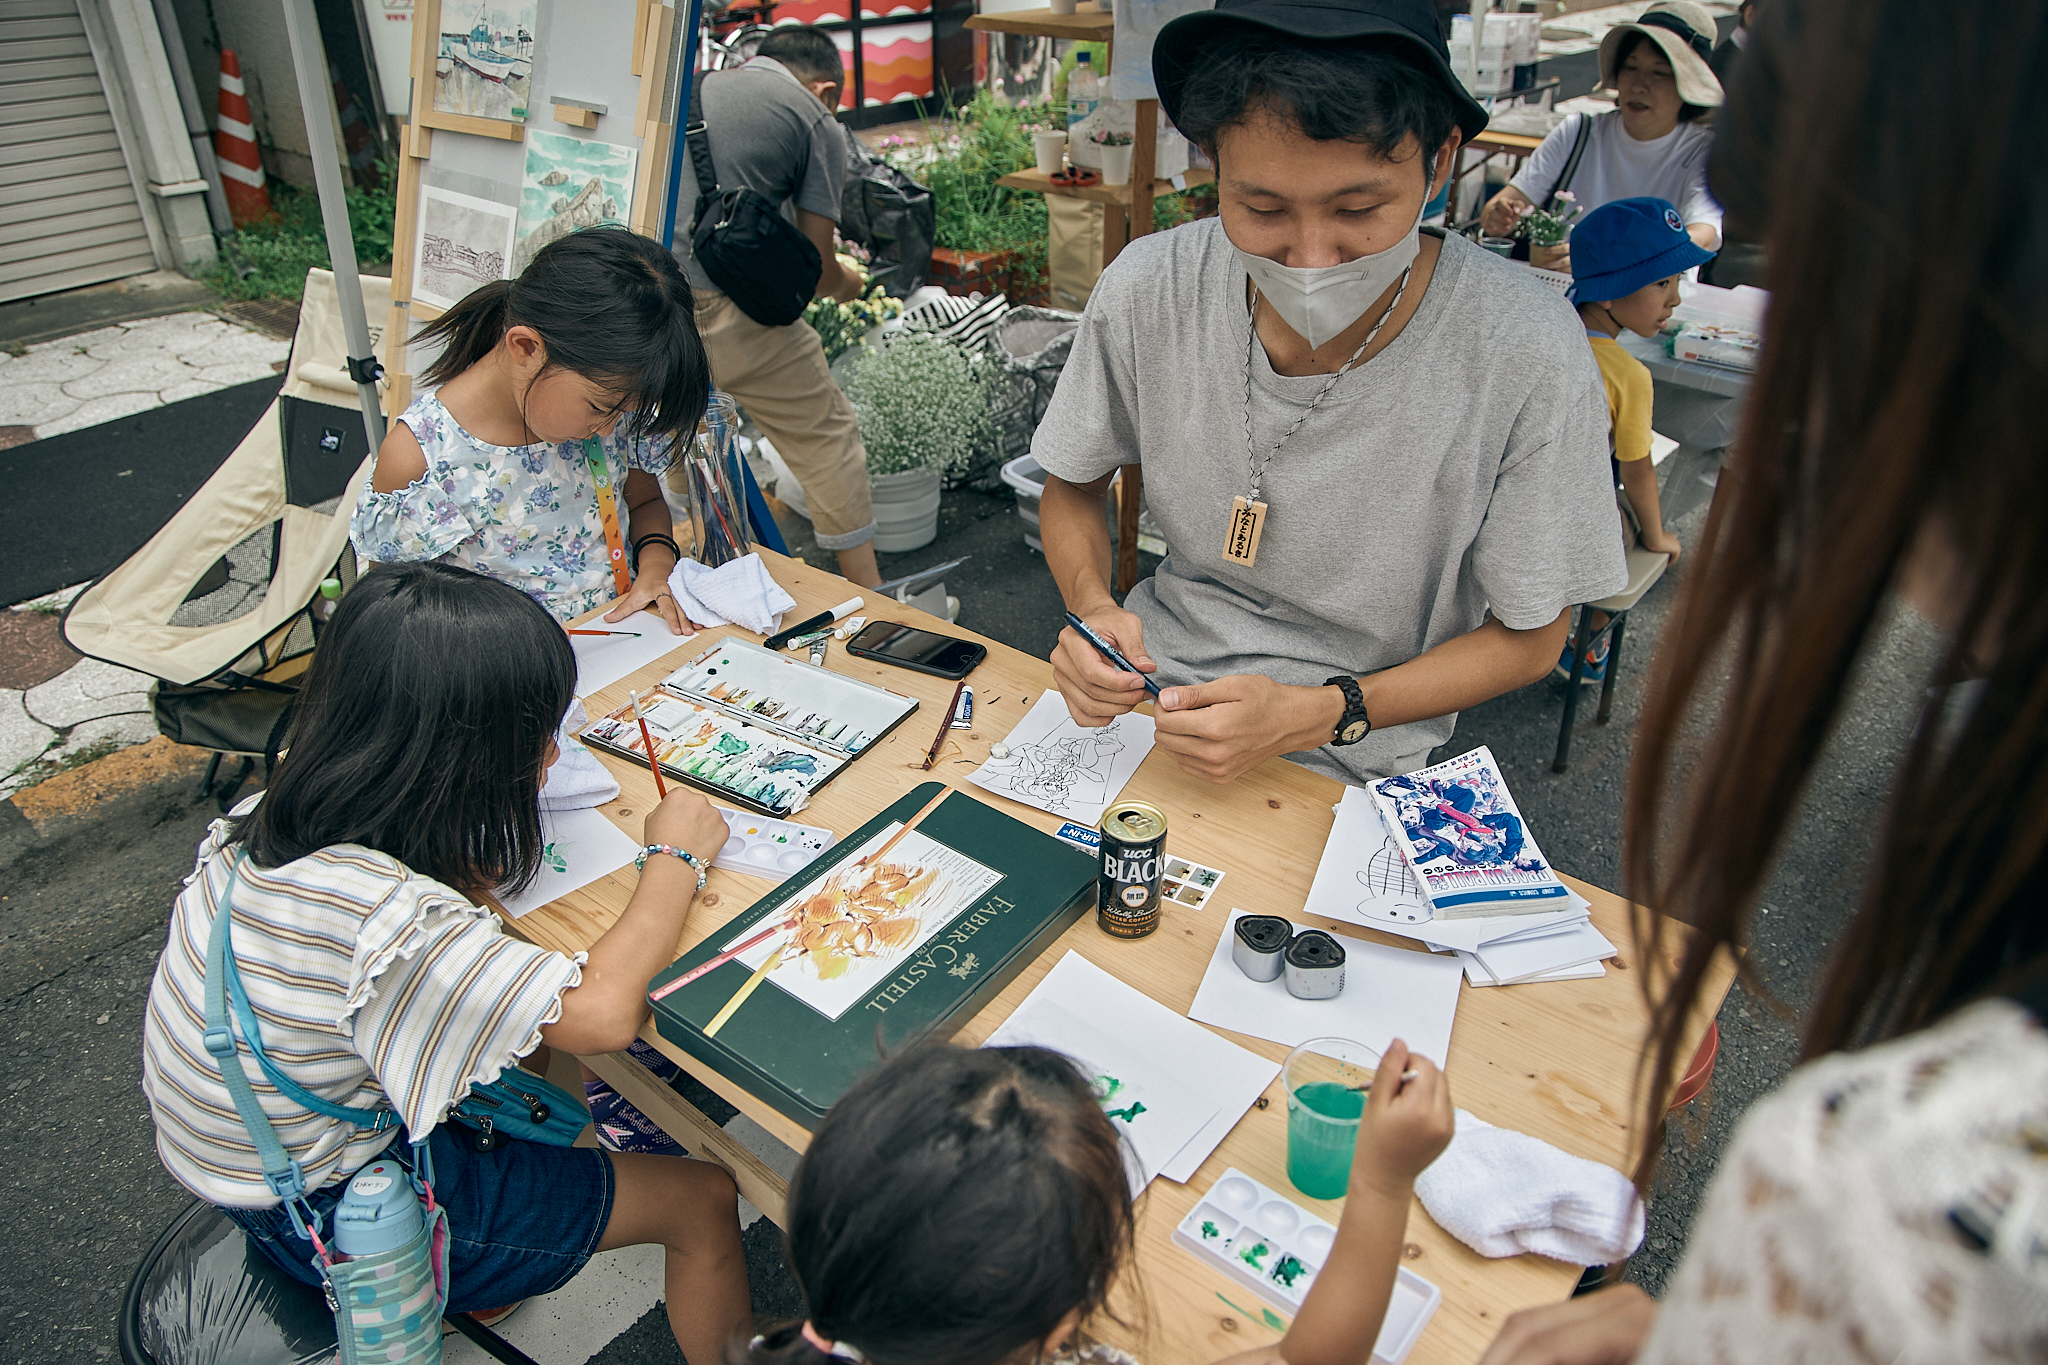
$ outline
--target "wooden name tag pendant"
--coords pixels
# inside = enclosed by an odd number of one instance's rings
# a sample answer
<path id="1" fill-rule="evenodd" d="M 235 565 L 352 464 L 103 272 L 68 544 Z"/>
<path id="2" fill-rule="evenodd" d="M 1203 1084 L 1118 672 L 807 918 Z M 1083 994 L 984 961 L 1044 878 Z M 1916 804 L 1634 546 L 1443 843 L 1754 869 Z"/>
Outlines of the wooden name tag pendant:
<path id="1" fill-rule="evenodd" d="M 1263 501 L 1249 501 L 1242 496 L 1233 500 L 1229 529 L 1223 554 L 1226 559 L 1249 567 L 1254 565 L 1265 518 L 1268 508 Z"/>

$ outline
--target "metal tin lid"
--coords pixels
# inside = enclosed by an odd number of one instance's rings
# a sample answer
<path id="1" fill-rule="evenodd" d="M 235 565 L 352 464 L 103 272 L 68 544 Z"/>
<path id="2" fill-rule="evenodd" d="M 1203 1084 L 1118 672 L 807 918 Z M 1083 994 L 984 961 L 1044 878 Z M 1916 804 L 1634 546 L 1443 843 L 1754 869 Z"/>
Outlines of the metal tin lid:
<path id="1" fill-rule="evenodd" d="M 1153 807 L 1143 802 L 1125 802 L 1112 807 L 1104 814 L 1104 828 L 1118 837 L 1133 841 L 1143 841 L 1159 836 L 1166 830 L 1165 815 Z"/>

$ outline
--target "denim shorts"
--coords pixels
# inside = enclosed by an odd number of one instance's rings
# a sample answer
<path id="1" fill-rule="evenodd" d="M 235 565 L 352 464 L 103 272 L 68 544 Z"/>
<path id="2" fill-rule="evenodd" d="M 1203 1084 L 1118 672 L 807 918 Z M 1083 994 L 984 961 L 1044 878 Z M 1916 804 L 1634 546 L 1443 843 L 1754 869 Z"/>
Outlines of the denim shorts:
<path id="1" fill-rule="evenodd" d="M 508 1140 L 488 1153 L 475 1152 L 469 1129 L 453 1122 L 436 1127 L 429 1142 L 436 1198 L 448 1211 L 450 1290 L 447 1312 L 467 1312 L 499 1307 L 560 1289 L 583 1267 L 598 1246 L 610 1217 L 616 1185 L 609 1156 L 601 1150 Z M 321 1282 L 311 1244 L 297 1234 L 283 1205 L 265 1209 L 222 1209 L 270 1259 L 296 1279 L 317 1287 Z M 348 1182 L 335 1180 L 309 1198 L 330 1233 L 333 1210 Z M 408 1137 L 402 1129 L 387 1152 L 406 1155 Z"/>

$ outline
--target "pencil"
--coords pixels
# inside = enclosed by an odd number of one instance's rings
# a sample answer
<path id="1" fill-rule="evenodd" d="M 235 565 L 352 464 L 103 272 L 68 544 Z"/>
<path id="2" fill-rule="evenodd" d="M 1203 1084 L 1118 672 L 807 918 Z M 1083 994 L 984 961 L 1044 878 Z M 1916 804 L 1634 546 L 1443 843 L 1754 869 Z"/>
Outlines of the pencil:
<path id="1" fill-rule="evenodd" d="M 873 863 L 895 846 L 897 842 L 914 829 L 942 802 L 954 792 L 950 783 L 945 783 L 937 795 L 906 822 L 882 845 L 872 853 L 862 858 L 856 866 L 865 866 Z"/>
<path id="2" fill-rule="evenodd" d="M 699 979 L 718 967 L 732 960 L 788 926 L 792 921 L 783 917 L 760 932 L 651 992 L 650 999 L 658 1000 Z"/>
<path id="3" fill-rule="evenodd" d="M 568 628 L 565 633 L 574 636 L 629 636 L 637 638 L 641 637 L 643 632 L 634 631 L 573 628 Z"/>
<path id="4" fill-rule="evenodd" d="M 942 716 L 938 732 L 922 765 L 922 771 L 930 771 L 944 742 L 949 734 L 954 716 L 957 712 L 961 694 L 967 685 L 964 678 L 956 684 L 956 689 Z"/>
<path id="5" fill-rule="evenodd" d="M 717 1033 L 761 983 L 780 963 L 785 949 L 779 946 L 755 971 L 745 984 L 735 993 L 703 1029 L 704 1036 L 711 1037 Z"/>
<path id="6" fill-rule="evenodd" d="M 659 797 L 665 800 L 666 792 L 665 783 L 659 767 L 655 749 L 649 728 L 641 712 L 637 692 L 629 692 L 632 708 L 641 733 Z"/>

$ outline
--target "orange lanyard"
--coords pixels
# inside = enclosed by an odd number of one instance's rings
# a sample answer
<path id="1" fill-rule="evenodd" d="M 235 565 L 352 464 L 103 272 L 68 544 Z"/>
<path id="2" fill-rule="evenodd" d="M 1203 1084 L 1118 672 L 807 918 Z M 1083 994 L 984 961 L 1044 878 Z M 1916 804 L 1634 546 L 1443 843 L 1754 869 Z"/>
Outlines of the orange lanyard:
<path id="1" fill-rule="evenodd" d="M 584 440 L 584 451 L 594 480 L 598 510 L 607 542 L 608 552 L 617 596 L 623 598 L 630 592 L 631 583 L 608 464 L 600 442 L 594 438 Z"/>

